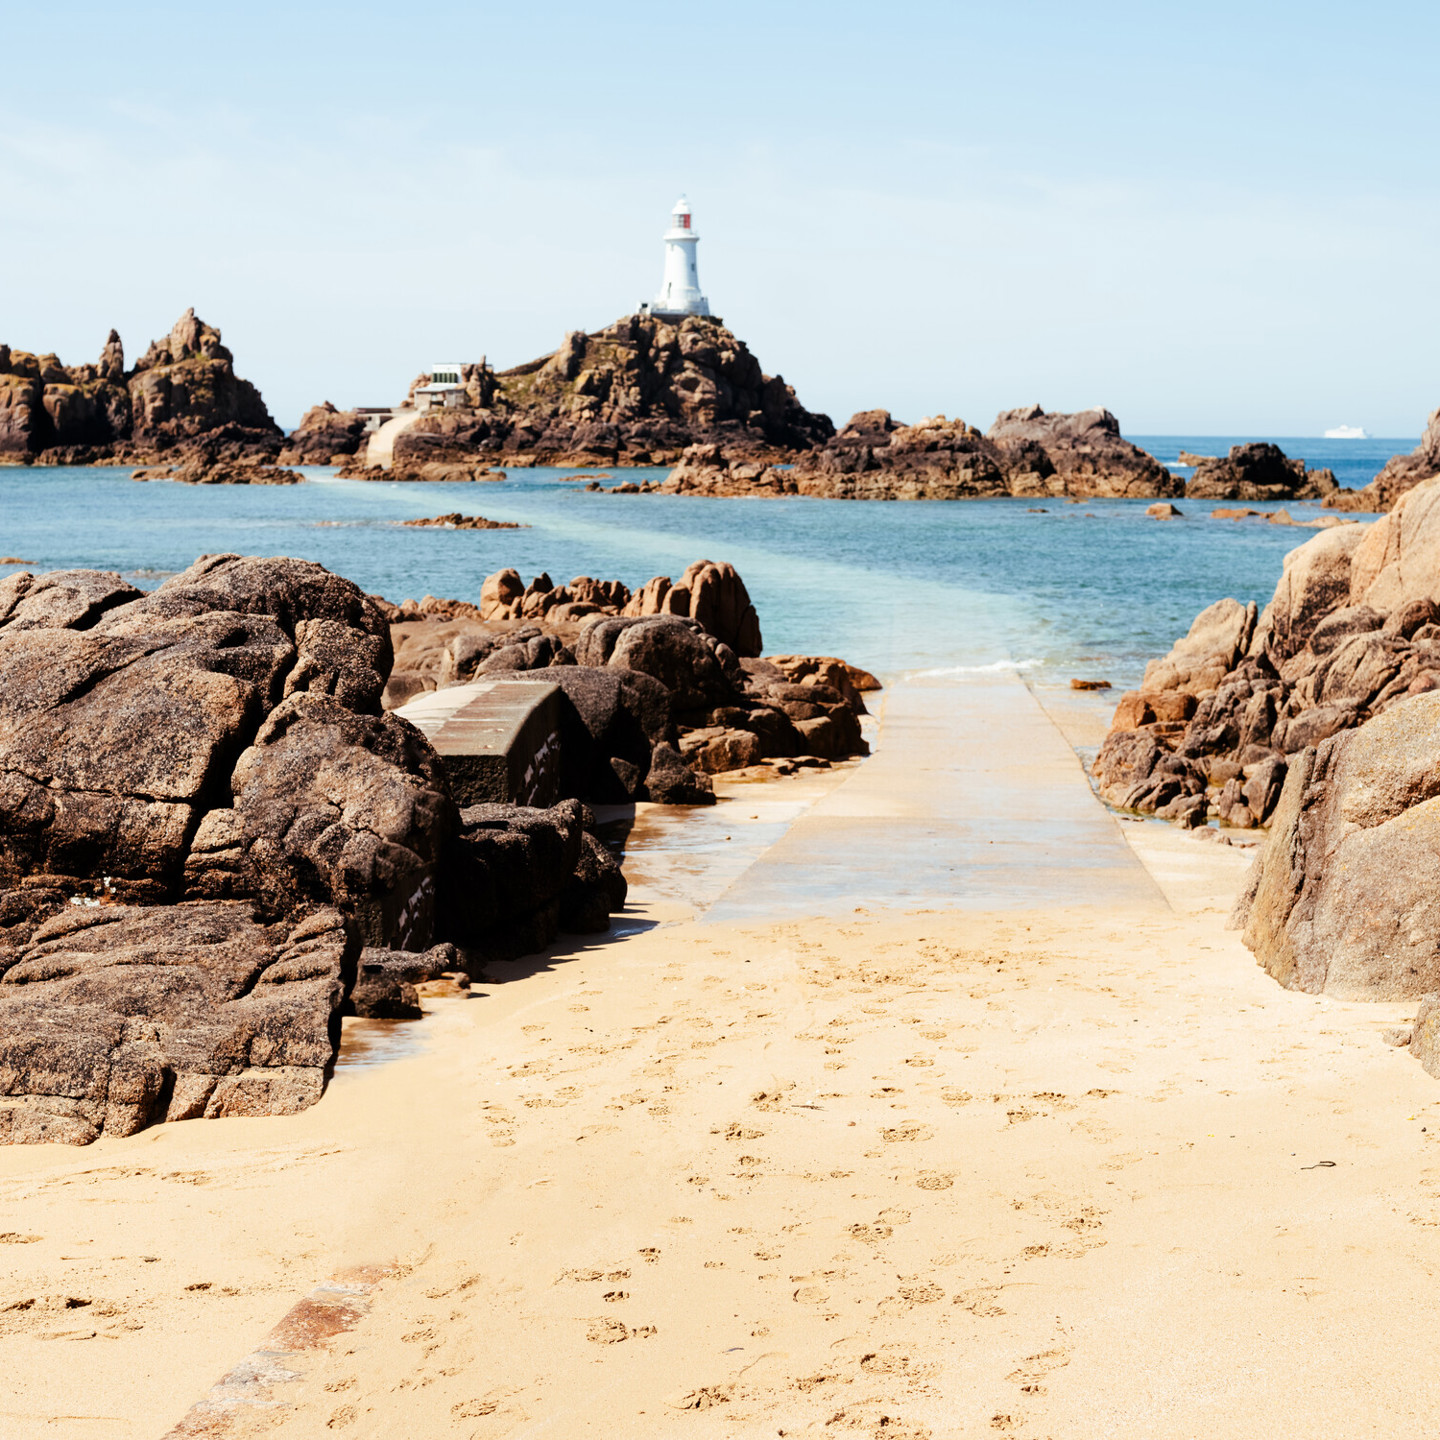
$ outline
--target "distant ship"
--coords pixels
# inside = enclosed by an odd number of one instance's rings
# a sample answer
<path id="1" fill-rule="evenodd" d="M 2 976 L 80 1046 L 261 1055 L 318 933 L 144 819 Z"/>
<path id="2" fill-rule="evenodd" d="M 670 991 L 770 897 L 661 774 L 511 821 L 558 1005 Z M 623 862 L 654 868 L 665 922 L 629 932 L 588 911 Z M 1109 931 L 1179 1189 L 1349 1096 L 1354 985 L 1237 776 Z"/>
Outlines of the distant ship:
<path id="1" fill-rule="evenodd" d="M 1367 439 L 1371 438 L 1363 427 L 1343 425 L 1323 431 L 1323 438 L 1332 439 Z"/>

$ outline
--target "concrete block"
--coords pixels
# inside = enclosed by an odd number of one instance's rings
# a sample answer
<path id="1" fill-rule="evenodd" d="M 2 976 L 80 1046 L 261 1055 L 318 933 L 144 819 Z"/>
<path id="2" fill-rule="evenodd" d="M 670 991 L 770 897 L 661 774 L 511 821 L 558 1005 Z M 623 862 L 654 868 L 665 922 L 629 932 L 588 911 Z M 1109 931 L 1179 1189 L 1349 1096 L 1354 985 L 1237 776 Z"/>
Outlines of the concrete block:
<path id="1" fill-rule="evenodd" d="M 555 684 L 522 674 L 492 677 L 419 695 L 392 712 L 413 724 L 427 736 L 443 762 L 457 804 L 504 803 L 546 807 L 559 798 L 561 691 Z"/>

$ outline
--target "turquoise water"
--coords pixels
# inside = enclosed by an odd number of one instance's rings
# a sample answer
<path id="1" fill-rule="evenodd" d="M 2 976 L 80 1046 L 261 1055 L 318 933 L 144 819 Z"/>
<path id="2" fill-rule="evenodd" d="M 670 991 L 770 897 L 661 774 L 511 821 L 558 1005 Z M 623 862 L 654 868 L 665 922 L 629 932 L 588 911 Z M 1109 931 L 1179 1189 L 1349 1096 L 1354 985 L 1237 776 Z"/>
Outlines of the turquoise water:
<path id="1" fill-rule="evenodd" d="M 694 558 L 728 559 L 741 570 L 761 616 L 767 650 L 834 652 L 880 673 L 1020 662 L 1042 681 L 1086 672 L 1130 685 L 1203 606 L 1222 595 L 1263 602 L 1272 592 L 1284 553 L 1314 533 L 1260 523 L 1211 521 L 1211 503 L 1182 504 L 1186 519 L 1161 524 L 1144 516 L 1146 501 L 1040 502 L 1040 514 L 1019 500 L 908 503 L 706 499 L 588 493 L 554 469 L 516 470 L 502 483 L 423 485 L 340 481 L 324 470 L 305 471 L 313 483 L 289 487 L 202 487 L 132 482 L 127 469 L 7 468 L 0 468 L 0 554 L 23 558 L 32 569 L 92 567 L 118 570 L 146 589 L 206 552 L 227 551 L 312 558 L 394 601 L 430 594 L 476 600 L 484 576 L 508 564 L 528 577 L 544 569 L 558 582 L 583 573 L 638 584 L 656 574 L 676 575 Z M 1411 441 L 1352 442 L 1283 440 L 1286 451 L 1335 468 L 1342 484 L 1359 485 Z M 457 510 L 528 525 L 518 532 L 403 529 L 397 521 Z M 1139 442 L 1167 463 L 1183 448 L 1221 454 L 1231 439 L 1141 436 Z M 1286 506 L 1298 521 L 1321 513 L 1314 503 Z M 625 470 L 608 483 L 652 473 Z"/>

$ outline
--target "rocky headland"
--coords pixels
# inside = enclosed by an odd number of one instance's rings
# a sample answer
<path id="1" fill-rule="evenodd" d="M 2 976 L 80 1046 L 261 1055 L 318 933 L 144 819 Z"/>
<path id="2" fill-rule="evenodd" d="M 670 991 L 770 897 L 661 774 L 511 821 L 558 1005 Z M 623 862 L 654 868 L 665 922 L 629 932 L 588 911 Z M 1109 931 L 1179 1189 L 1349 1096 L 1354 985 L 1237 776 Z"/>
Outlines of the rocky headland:
<path id="1" fill-rule="evenodd" d="M 729 452 L 771 460 L 809 448 L 834 434 L 829 417 L 807 411 L 781 377 L 766 375 L 748 347 L 717 319 L 690 315 L 675 323 L 636 313 L 594 333 L 572 332 L 554 353 L 498 373 L 482 360 L 460 369 L 466 404 L 427 411 L 396 439 L 386 479 L 426 478 L 426 465 L 658 465 L 672 463 L 688 445 L 701 442 L 721 443 Z M 344 450 L 338 442 L 351 420 L 325 406 L 310 412 L 289 443 L 293 452 L 354 455 L 346 470 L 361 475 L 368 466 L 359 442 Z M 406 404 L 430 377 L 422 374 L 412 385 Z"/>
<path id="2" fill-rule="evenodd" d="M 295 1112 L 319 1098 L 333 1062 L 341 1014 L 418 1015 L 416 985 L 446 977 L 460 987 L 492 961 L 543 948 L 559 930 L 602 930 L 626 896 L 623 877 L 585 802 L 635 798 L 695 803 L 713 799 L 710 773 L 784 755 L 789 765 L 860 752 L 858 672 L 825 657 L 759 658 L 759 621 L 733 568 L 702 561 L 677 584 L 651 581 L 634 612 L 624 585 L 590 582 L 603 604 L 532 602 L 507 571 L 487 582 L 481 605 L 391 606 L 310 561 L 209 555 L 147 595 L 107 571 L 21 572 L 0 580 L 0 1141 L 85 1143 L 163 1120 Z M 557 802 L 546 807 L 458 803 L 446 762 L 418 728 L 386 708 L 403 692 L 543 666 L 564 695 Z"/>
<path id="3" fill-rule="evenodd" d="M 172 467 L 173 479 L 283 482 L 273 470 L 284 437 L 255 386 L 235 373 L 233 354 L 222 344 L 220 331 L 197 318 L 191 308 L 128 369 L 119 335 L 112 329 L 96 363 L 65 366 L 52 354 L 36 355 L 0 344 L 0 463 L 58 465 L 123 464 Z"/>
<path id="4" fill-rule="evenodd" d="M 691 446 L 660 488 L 666 492 L 714 496 L 803 496 L 838 499 L 955 499 L 1000 496 L 1114 496 L 1150 498 L 1181 495 L 1184 483 L 1148 454 L 1121 437 L 1117 419 L 1104 409 L 1061 415 L 1033 406 L 1002 413 L 985 434 L 961 420 L 937 416 L 912 425 L 899 424 L 886 410 L 859 412 L 828 442 L 797 455 L 790 465 L 774 465 L 732 455 L 715 443 Z"/>

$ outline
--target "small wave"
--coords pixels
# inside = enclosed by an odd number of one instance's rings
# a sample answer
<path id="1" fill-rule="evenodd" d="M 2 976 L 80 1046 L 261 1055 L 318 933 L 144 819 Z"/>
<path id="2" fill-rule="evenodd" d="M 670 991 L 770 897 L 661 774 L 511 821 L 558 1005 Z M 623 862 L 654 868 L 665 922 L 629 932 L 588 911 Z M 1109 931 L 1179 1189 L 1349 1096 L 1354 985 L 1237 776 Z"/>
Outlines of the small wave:
<path id="1" fill-rule="evenodd" d="M 936 678 L 972 674 L 986 674 L 1025 670 L 1044 663 L 1036 658 L 1017 661 L 1006 659 L 982 665 L 940 667 L 911 672 L 906 677 L 911 679 L 926 678 Z"/>

